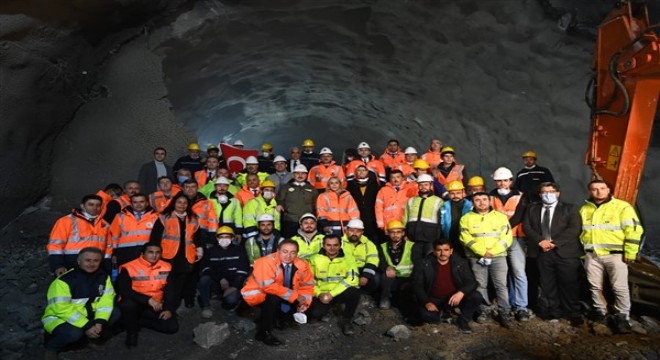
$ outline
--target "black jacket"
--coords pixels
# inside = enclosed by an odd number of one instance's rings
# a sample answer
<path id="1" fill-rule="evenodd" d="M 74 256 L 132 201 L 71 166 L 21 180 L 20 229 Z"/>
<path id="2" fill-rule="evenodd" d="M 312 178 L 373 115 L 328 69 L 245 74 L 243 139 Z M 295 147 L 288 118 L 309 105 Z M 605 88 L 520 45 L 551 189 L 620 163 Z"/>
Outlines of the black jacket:
<path id="1" fill-rule="evenodd" d="M 425 258 L 416 260 L 414 264 L 412 276 L 413 290 L 419 303 L 424 304 L 429 302 L 431 292 L 434 281 L 438 262 L 433 254 L 429 254 Z M 452 255 L 450 259 L 451 270 L 454 283 L 458 291 L 463 292 L 466 296 L 477 289 L 478 284 L 467 260 L 456 255 Z"/>
<path id="2" fill-rule="evenodd" d="M 556 251 L 559 256 L 563 258 L 576 258 L 584 255 L 583 247 L 580 241 L 579 236 L 581 232 L 582 221 L 576 205 L 560 202 L 557 203 L 552 219 L 550 228 L 551 232 L 551 238 L 556 247 L 553 251 Z M 541 250 L 538 244 L 542 239 L 541 219 L 543 210 L 543 203 L 533 203 L 527 206 L 523 222 L 523 229 L 527 237 L 528 251 L 528 256 L 532 258 L 537 257 Z"/>
<path id="3" fill-rule="evenodd" d="M 216 243 L 214 244 L 207 244 L 204 255 L 201 261 L 201 275 L 209 275 L 214 281 L 218 282 L 223 279 L 226 279 L 232 287 L 241 288 L 250 271 L 249 261 L 244 246 L 231 244 L 228 248 L 224 249 Z"/>
<path id="4" fill-rule="evenodd" d="M 138 181 L 141 186 L 141 192 L 148 195 L 158 190 L 157 175 L 157 169 L 154 161 L 153 160 L 142 165 L 139 171 L 138 177 Z M 173 179 L 173 173 L 172 169 L 168 164 L 164 164 L 166 170 L 166 174 L 169 178 Z"/>
<path id="5" fill-rule="evenodd" d="M 360 218 L 363 222 L 365 227 L 365 234 L 370 240 L 374 240 L 373 236 L 374 236 L 378 228 L 375 213 L 375 205 L 378 192 L 381 187 L 378 183 L 375 176 L 370 172 L 364 195 L 357 180 L 348 181 L 347 189 L 357 204 L 360 214 Z"/>

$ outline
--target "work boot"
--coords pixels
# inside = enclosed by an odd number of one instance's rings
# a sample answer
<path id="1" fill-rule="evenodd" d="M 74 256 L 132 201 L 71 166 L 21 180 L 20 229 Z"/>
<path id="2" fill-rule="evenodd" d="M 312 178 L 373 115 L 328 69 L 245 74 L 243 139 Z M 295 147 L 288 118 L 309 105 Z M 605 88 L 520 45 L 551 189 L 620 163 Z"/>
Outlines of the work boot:
<path id="1" fill-rule="evenodd" d="M 503 328 L 510 329 L 512 326 L 511 322 L 511 318 L 509 314 L 507 313 L 502 312 L 499 317 L 499 321 L 501 325 Z"/>
<path id="2" fill-rule="evenodd" d="M 480 309 L 479 314 L 476 320 L 477 323 L 482 324 L 487 323 L 490 317 L 490 311 L 489 307 L 485 306 L 481 306 Z"/>
<path id="3" fill-rule="evenodd" d="M 592 315 L 592 321 L 595 323 L 597 323 L 605 325 L 607 321 L 607 319 L 606 315 L 599 312 L 594 312 Z"/>
<path id="4" fill-rule="evenodd" d="M 574 315 L 576 316 L 571 316 L 569 319 L 571 326 L 576 327 L 578 327 L 584 324 L 584 321 L 581 315 Z"/>
<path id="5" fill-rule="evenodd" d="M 138 333 L 131 333 L 127 332 L 126 337 L 125 344 L 126 348 L 130 349 L 133 348 L 137 347 L 138 343 Z"/>
<path id="6" fill-rule="evenodd" d="M 613 319 L 616 332 L 620 334 L 626 334 L 631 333 L 631 325 L 628 319 L 626 314 L 616 314 Z"/>
<path id="7" fill-rule="evenodd" d="M 351 319 L 342 319 L 340 323 L 340 327 L 344 335 L 348 335 L 347 336 L 355 334 L 355 329 Z"/>
<path id="8" fill-rule="evenodd" d="M 201 317 L 205 319 L 209 319 L 213 317 L 213 310 L 209 307 L 204 307 L 201 312 Z"/>
<path id="9" fill-rule="evenodd" d="M 459 330 L 463 333 L 467 334 L 472 333 L 472 330 L 469 325 L 469 320 L 461 316 L 460 318 L 459 316 L 457 323 Z"/>
<path id="10" fill-rule="evenodd" d="M 515 315 L 516 320 L 521 322 L 525 322 L 530 320 L 530 317 L 529 312 L 525 309 L 521 309 L 517 311 Z"/>
<path id="11" fill-rule="evenodd" d="M 261 330 L 256 333 L 255 339 L 261 341 L 265 344 L 269 346 L 276 346 L 281 345 L 282 342 L 276 337 L 275 337 L 271 331 L 265 330 Z"/>
<path id="12" fill-rule="evenodd" d="M 380 300 L 380 304 L 379 305 L 380 309 L 390 309 L 391 305 L 390 303 L 390 299 L 387 297 L 385 297 Z"/>

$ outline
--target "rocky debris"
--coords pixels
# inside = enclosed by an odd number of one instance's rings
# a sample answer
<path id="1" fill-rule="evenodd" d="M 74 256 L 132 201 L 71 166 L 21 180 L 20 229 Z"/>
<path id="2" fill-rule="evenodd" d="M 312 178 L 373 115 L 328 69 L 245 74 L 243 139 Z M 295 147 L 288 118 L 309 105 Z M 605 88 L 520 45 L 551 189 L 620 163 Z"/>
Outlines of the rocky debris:
<path id="1" fill-rule="evenodd" d="M 391 337 L 396 341 L 398 341 L 404 339 L 408 339 L 411 335 L 411 333 L 407 326 L 399 324 L 392 327 L 386 332 L 387 335 Z"/>
<path id="2" fill-rule="evenodd" d="M 199 325 L 193 329 L 194 337 L 194 342 L 203 348 L 208 349 L 212 347 L 220 344 L 224 341 L 230 336 L 229 325 L 225 323 L 218 325 L 213 322 L 208 322 Z"/>
<path id="3" fill-rule="evenodd" d="M 353 323 L 358 324 L 356 325 L 365 326 L 371 324 L 373 321 L 372 317 L 366 309 L 363 309 L 358 311 L 353 320 Z"/>
<path id="4" fill-rule="evenodd" d="M 237 319 L 232 323 L 232 327 L 236 330 L 244 333 L 248 333 L 252 331 L 256 328 L 256 324 L 252 321 L 245 319 Z"/>
<path id="5" fill-rule="evenodd" d="M 610 328 L 603 324 L 599 323 L 594 323 L 592 327 L 593 332 L 595 335 L 604 336 L 609 336 L 613 334 Z"/>
<path id="6" fill-rule="evenodd" d="M 660 333 L 660 325 L 657 320 L 649 316 L 640 316 L 639 321 L 640 323 L 649 333 L 656 334 Z"/>

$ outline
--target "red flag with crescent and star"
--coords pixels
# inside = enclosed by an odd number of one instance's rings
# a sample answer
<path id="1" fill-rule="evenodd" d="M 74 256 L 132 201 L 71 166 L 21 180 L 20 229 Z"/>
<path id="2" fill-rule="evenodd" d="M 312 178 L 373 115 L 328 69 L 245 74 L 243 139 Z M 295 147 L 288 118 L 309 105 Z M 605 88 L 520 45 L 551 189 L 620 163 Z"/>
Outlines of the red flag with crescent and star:
<path id="1" fill-rule="evenodd" d="M 224 158 L 231 177 L 235 179 L 238 175 L 245 167 L 245 162 L 248 156 L 253 156 L 258 157 L 258 150 L 250 150 L 242 149 L 226 144 L 220 144 L 221 151 Z"/>

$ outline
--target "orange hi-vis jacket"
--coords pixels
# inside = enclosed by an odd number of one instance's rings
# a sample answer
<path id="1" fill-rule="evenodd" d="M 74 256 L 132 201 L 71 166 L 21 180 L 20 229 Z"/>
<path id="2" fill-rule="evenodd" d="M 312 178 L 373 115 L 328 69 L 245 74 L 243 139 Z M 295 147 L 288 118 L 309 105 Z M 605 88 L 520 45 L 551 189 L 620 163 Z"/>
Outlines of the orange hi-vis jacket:
<path id="1" fill-rule="evenodd" d="M 119 271 L 125 269 L 132 281 L 132 289 L 139 293 L 150 297 L 159 302 L 163 302 L 164 290 L 168 276 L 171 271 L 171 264 L 161 260 L 159 260 L 153 265 L 141 256 L 140 257 L 120 266 Z"/>
<path id="2" fill-rule="evenodd" d="M 453 167 L 449 173 L 446 178 L 440 171 L 437 171 L 436 177 L 440 183 L 445 187 L 449 182 L 454 181 L 463 181 L 463 175 L 464 165 L 454 163 Z"/>
<path id="3" fill-rule="evenodd" d="M 357 159 L 350 162 L 346 167 L 346 176 L 347 180 L 351 180 L 355 178 L 355 171 L 358 166 L 362 165 L 366 166 L 368 170 L 374 172 L 379 183 L 386 183 L 386 173 L 385 168 L 382 162 L 378 160 L 372 155 L 370 155 L 370 160 L 366 163 L 361 159 Z"/>
<path id="4" fill-rule="evenodd" d="M 199 219 L 199 225 L 200 229 L 209 233 L 212 233 L 214 239 L 215 238 L 215 234 L 218 228 L 218 220 L 217 216 L 215 212 L 215 208 L 211 202 L 205 198 L 203 199 L 198 198 L 192 206 L 193 213 L 197 215 Z"/>
<path id="5" fill-rule="evenodd" d="M 328 180 L 332 177 L 337 177 L 341 182 L 342 186 L 346 187 L 346 177 L 343 170 L 341 166 L 336 164 L 334 159 L 328 166 L 321 164 L 314 166 L 309 172 L 308 176 L 308 180 L 312 186 L 319 190 L 326 190 Z"/>
<path id="6" fill-rule="evenodd" d="M 399 149 L 396 154 L 395 153 L 393 157 L 386 149 L 379 159 L 385 167 L 388 167 L 392 169 L 396 169 L 398 165 L 407 164 L 404 153 Z"/>
<path id="7" fill-rule="evenodd" d="M 79 251 L 86 247 L 95 247 L 101 249 L 105 254 L 105 258 L 111 258 L 112 250 L 111 244 L 108 238 L 108 231 L 109 225 L 100 215 L 91 222 L 84 217 L 77 209 L 70 214 L 58 219 L 50 233 L 49 241 L 47 245 L 47 250 L 49 257 L 54 256 L 62 256 L 62 266 L 64 266 L 63 258 L 67 255 L 77 255 Z"/>
<path id="8" fill-rule="evenodd" d="M 254 193 L 251 189 L 248 188 L 247 184 L 246 184 L 237 192 L 235 196 L 238 200 L 243 208 L 249 200 L 253 199 L 258 196 L 261 195 L 261 189 L 255 189 L 256 191 L 256 196 Z"/>
<path id="9" fill-rule="evenodd" d="M 393 167 L 392 166 L 392 170 L 396 169 L 401 171 L 406 178 L 415 171 L 411 164 L 410 164 L 406 162 L 402 164 L 398 164 Z"/>
<path id="10" fill-rule="evenodd" d="M 214 181 L 215 179 L 216 178 L 211 179 L 208 178 L 208 171 L 205 169 L 197 171 L 194 174 L 194 178 L 197 182 L 199 187 L 200 188 L 207 184 L 210 181 Z M 217 178 L 217 170 L 216 172 L 216 176 Z"/>
<path id="11" fill-rule="evenodd" d="M 96 194 L 96 195 L 101 197 L 102 199 L 102 204 L 101 211 L 99 215 L 101 218 L 105 214 L 108 203 L 109 203 L 113 200 L 114 200 L 112 196 L 108 194 L 103 190 L 99 190 Z"/>
<path id="12" fill-rule="evenodd" d="M 339 194 L 330 190 L 323 193 L 318 196 L 316 205 L 318 222 L 321 229 L 326 226 L 330 226 L 332 230 L 342 232 L 345 225 L 352 219 L 360 219 L 360 213 L 357 205 L 355 201 L 348 191 L 344 191 Z"/>
<path id="13" fill-rule="evenodd" d="M 161 191 L 157 191 L 149 195 L 149 204 L 160 214 L 169 204 L 171 199 L 177 194 L 181 191 L 178 187 L 176 188 L 172 187 L 171 191 L 169 196 L 167 196 Z"/>
<path id="14" fill-rule="evenodd" d="M 519 193 L 508 198 L 504 205 L 498 196 L 490 196 L 491 204 L 493 209 L 502 213 L 506 215 L 509 220 L 515 213 L 517 207 L 522 197 L 522 193 Z M 513 237 L 525 237 L 522 227 L 522 223 L 512 228 L 512 233 Z"/>
<path id="15" fill-rule="evenodd" d="M 442 161 L 440 152 L 434 152 L 430 150 L 429 149 L 426 153 L 421 155 L 421 159 L 425 160 L 431 167 L 437 167 Z"/>
<path id="16" fill-rule="evenodd" d="M 178 251 L 181 238 L 179 220 L 176 215 L 160 215 L 160 220 L 164 227 L 161 243 L 162 251 L 162 259 L 169 260 L 173 259 Z M 187 260 L 190 264 L 194 263 L 196 248 L 194 241 L 194 236 L 200 227 L 198 218 L 196 216 L 192 219 L 186 217 L 185 240 L 185 255 Z"/>
<path id="17" fill-rule="evenodd" d="M 404 214 L 404 210 L 408 199 L 417 195 L 419 193 L 415 183 L 405 182 L 401 185 L 398 192 L 392 184 L 388 182 L 379 191 L 376 198 L 375 211 L 376 219 L 378 228 L 383 229 L 390 222 L 395 220 L 402 221 Z"/>
<path id="18" fill-rule="evenodd" d="M 131 205 L 130 198 L 129 196 L 124 194 L 119 197 L 115 199 L 119 204 L 121 209 L 122 210 Z"/>
<path id="19" fill-rule="evenodd" d="M 264 302 L 268 294 L 277 296 L 288 302 L 293 304 L 301 294 L 305 298 L 307 306 L 311 305 L 312 298 L 314 294 L 314 276 L 309 267 L 307 262 L 296 257 L 292 263 L 292 277 L 291 282 L 292 288 L 284 287 L 284 268 L 277 252 L 262 257 L 255 260 L 252 272 L 241 291 L 244 301 L 251 306 L 256 306 Z"/>
<path id="20" fill-rule="evenodd" d="M 149 241 L 150 235 L 154 225 L 159 218 L 159 214 L 153 210 L 145 212 L 139 221 L 129 209 L 124 209 L 115 217 L 110 227 L 110 236 L 113 249 L 140 246 Z"/>

